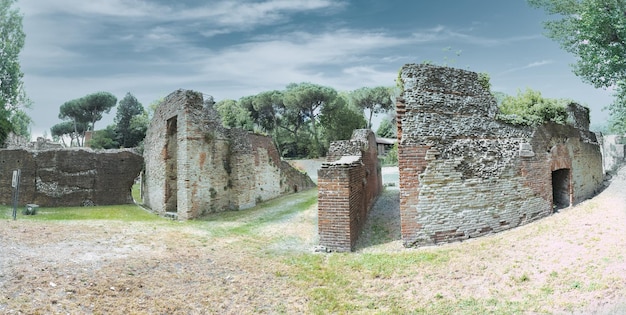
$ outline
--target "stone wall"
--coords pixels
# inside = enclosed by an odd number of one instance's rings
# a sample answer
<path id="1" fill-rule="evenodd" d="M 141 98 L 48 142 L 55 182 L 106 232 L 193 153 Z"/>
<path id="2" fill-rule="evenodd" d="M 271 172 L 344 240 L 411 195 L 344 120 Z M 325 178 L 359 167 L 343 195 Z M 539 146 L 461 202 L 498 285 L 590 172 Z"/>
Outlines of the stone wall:
<path id="1" fill-rule="evenodd" d="M 196 218 L 212 212 L 249 208 L 261 201 L 270 199 L 280 195 L 310 188 L 316 186 L 307 176 L 292 168 L 282 160 L 270 137 L 250 133 L 243 130 L 224 128 L 211 101 L 204 102 L 202 93 L 186 90 L 178 90 L 168 95 L 157 109 L 148 129 L 144 144 L 145 172 L 143 189 L 144 203 L 155 212 L 162 214 L 169 212 L 176 213 L 179 219 L 183 220 Z"/>
<path id="2" fill-rule="evenodd" d="M 326 161 L 318 172 L 318 230 L 320 238 L 320 245 L 331 251 L 352 251 L 368 214 L 369 210 L 382 190 L 382 178 L 377 157 L 376 137 L 371 130 L 355 130 L 351 140 L 333 142 L 330 146 Z"/>
<path id="3" fill-rule="evenodd" d="M 497 108 L 495 100 L 473 72 L 429 65 L 412 65 L 403 66 L 400 74 L 404 89 L 397 105 L 397 118 L 399 143 L 400 201 L 402 238 L 405 246 L 418 246 L 461 240 L 501 231 L 525 224 L 553 213 L 553 206 L 568 206 L 593 195 L 602 183 L 602 162 L 599 145 L 593 133 L 570 125 L 547 124 L 538 128 L 512 126 L 496 120 Z M 567 109 L 573 124 L 579 127 L 588 125 L 588 113 L 578 107 L 574 104 Z"/>
<path id="4" fill-rule="evenodd" d="M 11 184 L 13 170 L 21 169 L 20 193 L 19 204 L 33 203 L 43 206 L 69 206 L 126 204 L 133 203 L 131 188 L 143 166 L 143 158 L 132 150 L 110 150 L 96 151 L 81 148 L 33 151 L 21 149 L 6 149 L 0 150 L 0 203 L 7 204 L 12 203 Z"/>
<path id="5" fill-rule="evenodd" d="M 605 135 L 597 134 L 599 141 L 600 139 L 603 158 L 603 171 L 606 173 L 611 173 L 616 171 L 624 162 L 625 155 L 624 137 L 620 135 Z"/>

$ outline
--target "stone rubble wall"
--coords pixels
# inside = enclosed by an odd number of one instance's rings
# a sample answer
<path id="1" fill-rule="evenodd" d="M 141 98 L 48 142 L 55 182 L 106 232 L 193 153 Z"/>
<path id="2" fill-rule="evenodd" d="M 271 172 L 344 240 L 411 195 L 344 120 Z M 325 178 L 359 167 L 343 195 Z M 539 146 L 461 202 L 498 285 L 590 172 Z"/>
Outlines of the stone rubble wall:
<path id="1" fill-rule="evenodd" d="M 376 135 L 370 130 L 354 130 L 351 140 L 333 142 L 330 147 L 327 160 L 318 171 L 318 230 L 320 238 L 320 245 L 331 251 L 345 252 L 353 250 L 369 211 L 382 190 L 382 177 L 377 155 Z"/>
<path id="2" fill-rule="evenodd" d="M 602 180 L 601 157 L 598 144 L 592 133 L 569 126 L 549 124 L 536 129 L 509 125 L 496 120 L 497 109 L 495 100 L 487 89 L 481 85 L 478 74 L 463 70 L 427 65 L 412 65 L 403 66 L 401 73 L 404 90 L 397 104 L 397 118 L 399 143 L 400 201 L 402 238 L 405 246 L 420 246 L 467 239 L 516 227 L 546 216 L 553 212 L 552 171 L 565 168 L 571 170 L 570 183 L 572 204 L 595 194 Z"/>
<path id="3" fill-rule="evenodd" d="M 624 162 L 625 155 L 624 137 L 620 135 L 606 135 L 596 134 L 596 135 L 601 143 L 601 147 L 603 158 L 603 169 L 604 173 L 611 173 L 616 171 Z"/>
<path id="4" fill-rule="evenodd" d="M 144 145 L 144 156 L 146 161 L 144 181 L 144 203 L 156 213 L 176 212 L 179 219 L 184 220 L 197 218 L 209 213 L 249 208 L 262 201 L 274 198 L 280 195 L 308 189 L 316 186 L 307 175 L 291 168 L 288 163 L 282 161 L 278 152 L 270 137 L 251 133 L 240 129 L 232 129 L 224 128 L 212 103 L 204 101 L 201 93 L 187 90 L 179 90 L 170 94 L 157 109 L 148 129 Z M 175 121 L 177 126 L 175 135 L 168 136 L 168 122 Z M 176 146 L 171 144 L 175 136 Z"/>
<path id="5" fill-rule="evenodd" d="M 45 207 L 68 206 L 129 204 L 134 202 L 131 195 L 131 189 L 134 182 L 143 167 L 143 157 L 130 149 L 94 151 L 90 149 L 80 148 L 56 149 L 36 151 L 21 149 L 6 149 L 0 150 L 0 204 L 12 204 L 11 184 L 13 170 L 21 169 L 19 204 L 32 203 Z"/>
<path id="6" fill-rule="evenodd" d="M 31 142 L 25 137 L 17 135 L 12 132 L 10 132 L 5 141 L 4 146 L 7 149 L 15 149 L 36 150 L 59 149 L 64 147 L 61 143 L 53 142 L 52 140 L 46 139 L 42 137 L 38 137 L 35 141 Z"/>

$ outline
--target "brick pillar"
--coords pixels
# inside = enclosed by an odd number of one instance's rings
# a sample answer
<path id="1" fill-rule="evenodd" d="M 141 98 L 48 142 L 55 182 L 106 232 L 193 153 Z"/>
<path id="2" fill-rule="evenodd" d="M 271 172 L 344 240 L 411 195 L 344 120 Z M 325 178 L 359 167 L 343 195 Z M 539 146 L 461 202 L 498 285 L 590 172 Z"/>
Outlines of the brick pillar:
<path id="1" fill-rule="evenodd" d="M 339 167 L 334 166 L 320 169 L 318 173 L 318 230 L 320 238 L 320 245 L 324 246 L 331 250 L 342 251 L 350 251 L 352 247 L 351 243 L 350 212 L 350 169 L 348 165 L 342 165 Z"/>
<path id="2" fill-rule="evenodd" d="M 425 170 L 427 163 L 425 159 L 429 146 L 409 145 L 399 145 L 398 149 L 399 167 L 400 208 L 401 216 L 401 232 L 403 241 L 405 245 L 411 245 L 415 240 L 415 235 L 423 227 L 417 220 L 418 215 L 417 211 L 417 207 L 419 200 L 419 175 Z"/>

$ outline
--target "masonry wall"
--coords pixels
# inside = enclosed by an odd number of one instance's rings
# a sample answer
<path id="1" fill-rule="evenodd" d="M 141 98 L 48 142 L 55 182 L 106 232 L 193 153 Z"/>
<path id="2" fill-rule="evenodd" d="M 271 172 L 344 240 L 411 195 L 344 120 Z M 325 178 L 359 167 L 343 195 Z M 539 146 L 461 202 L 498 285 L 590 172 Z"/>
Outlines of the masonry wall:
<path id="1" fill-rule="evenodd" d="M 97 151 L 81 148 L 69 149 L 31 150 L 17 149 L 6 149 L 0 150 L 0 204 L 12 204 L 12 172 L 20 168 L 21 174 L 19 201 L 21 205 L 31 203 L 49 207 L 62 206 L 102 205 L 128 204 L 134 202 L 131 195 L 131 188 L 143 165 L 143 158 L 132 150 L 109 150 Z"/>
<path id="2" fill-rule="evenodd" d="M 604 136 L 599 133 L 595 135 L 598 137 L 601 144 L 601 148 L 603 157 L 603 169 L 605 173 L 615 172 L 619 166 L 623 164 L 625 156 L 625 148 L 624 143 L 623 136 L 619 135 L 606 135 Z"/>
<path id="3" fill-rule="evenodd" d="M 369 130 L 355 130 L 351 140 L 332 142 L 326 161 L 318 172 L 318 229 L 321 245 L 332 251 L 349 251 L 353 250 L 369 211 L 382 190 L 382 178 L 378 162 L 376 140 L 374 133 Z"/>
<path id="4" fill-rule="evenodd" d="M 270 137 L 250 133 L 243 130 L 224 128 L 218 114 L 213 108 L 210 101 L 205 102 L 201 93 L 187 90 L 178 90 L 168 96 L 157 109 L 148 129 L 144 142 L 145 150 L 144 203 L 155 212 L 162 214 L 169 212 L 177 213 L 179 219 L 185 220 L 199 217 L 209 213 L 249 208 L 262 201 L 274 198 L 280 195 L 310 188 L 316 186 L 307 176 L 297 171 L 291 171 L 289 165 L 285 166 Z M 171 128 L 175 120 L 177 128 Z"/>
<path id="5" fill-rule="evenodd" d="M 419 246 L 467 239 L 516 227 L 549 215 L 553 212 L 553 171 L 563 169 L 569 174 L 564 183 L 570 205 L 596 193 L 602 179 L 602 163 L 598 143 L 591 132 L 570 126 L 549 124 L 536 128 L 512 126 L 496 120 L 497 108 L 495 101 L 474 72 L 428 65 L 405 65 L 400 72 L 404 90 L 397 103 L 399 152 L 401 228 L 404 246 Z M 577 111 L 572 117 L 578 122 L 581 111 Z"/>

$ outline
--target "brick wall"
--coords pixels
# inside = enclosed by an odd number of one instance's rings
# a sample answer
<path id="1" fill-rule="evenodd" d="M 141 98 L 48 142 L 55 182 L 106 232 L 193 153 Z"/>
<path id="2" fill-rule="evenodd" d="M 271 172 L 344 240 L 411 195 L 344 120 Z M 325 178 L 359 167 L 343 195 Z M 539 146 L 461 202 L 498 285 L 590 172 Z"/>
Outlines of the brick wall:
<path id="1" fill-rule="evenodd" d="M 355 130 L 351 140 L 332 142 L 326 162 L 318 172 L 318 229 L 321 245 L 332 251 L 352 251 L 357 239 L 366 220 L 368 212 L 382 190 L 382 177 L 378 163 L 376 142 L 374 133 L 369 130 Z"/>
<path id="2" fill-rule="evenodd" d="M 33 150 L 11 149 L 0 150 L 0 204 L 12 204 L 11 184 L 13 170 L 21 169 L 20 193 L 19 204 L 35 203 L 44 206 L 69 206 L 126 204 L 134 202 L 131 195 L 131 188 L 135 180 L 141 171 L 143 164 L 142 156 L 129 149 L 95 151 L 85 148 L 70 148 L 66 149 Z"/>
<path id="3" fill-rule="evenodd" d="M 240 129 L 229 129 L 223 127 L 218 114 L 212 106 L 212 102 L 205 102 L 201 93 L 185 90 L 179 90 L 169 94 L 157 109 L 148 129 L 144 142 L 145 172 L 143 190 L 145 204 L 157 213 L 174 212 L 183 220 L 196 218 L 212 212 L 249 208 L 261 201 L 271 199 L 283 194 L 307 189 L 316 186 L 307 176 L 297 171 L 293 171 L 289 165 L 281 160 L 278 152 L 270 137 L 250 133 Z M 168 120 L 170 125 L 175 119 L 177 127 L 175 132 L 168 132 Z"/>
<path id="4" fill-rule="evenodd" d="M 481 83 L 476 73 L 457 69 L 427 65 L 405 65 L 400 72 L 404 90 L 397 104 L 397 117 L 399 144 L 400 202 L 402 239 L 405 246 L 417 246 L 462 240 L 512 228 L 549 215 L 553 212 L 553 171 L 566 170 L 559 187 L 565 187 L 571 205 L 596 193 L 602 181 L 602 160 L 595 135 L 586 130 L 567 125 L 546 124 L 537 128 L 514 126 L 496 120 L 497 107 L 494 99 Z M 588 125 L 588 112 L 574 104 L 567 108 L 573 113 L 570 120 L 578 127 Z"/>

